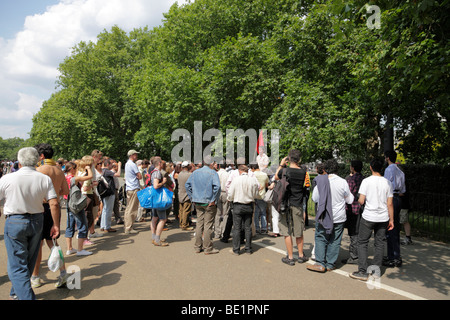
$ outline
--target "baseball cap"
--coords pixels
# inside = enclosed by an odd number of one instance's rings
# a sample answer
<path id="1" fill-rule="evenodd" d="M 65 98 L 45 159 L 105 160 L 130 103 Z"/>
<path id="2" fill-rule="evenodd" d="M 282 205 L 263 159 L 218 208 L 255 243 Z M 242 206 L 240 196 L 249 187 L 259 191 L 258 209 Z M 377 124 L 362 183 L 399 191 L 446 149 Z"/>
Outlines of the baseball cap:
<path id="1" fill-rule="evenodd" d="M 183 161 L 181 165 L 183 167 L 187 167 L 189 164 L 189 162 L 187 161 Z"/>
<path id="2" fill-rule="evenodd" d="M 129 150 L 127 154 L 128 156 L 129 157 L 134 154 L 138 154 L 140 153 L 133 149 L 131 150 Z"/>

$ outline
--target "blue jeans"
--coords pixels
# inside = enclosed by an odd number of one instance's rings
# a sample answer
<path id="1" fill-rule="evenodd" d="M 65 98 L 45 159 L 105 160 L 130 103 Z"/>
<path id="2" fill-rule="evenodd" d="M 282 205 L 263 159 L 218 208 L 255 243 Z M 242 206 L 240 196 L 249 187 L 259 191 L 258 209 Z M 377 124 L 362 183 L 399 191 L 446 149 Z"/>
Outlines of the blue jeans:
<path id="1" fill-rule="evenodd" d="M 334 268 L 339 255 L 340 246 L 343 234 L 344 226 L 345 223 L 334 223 L 333 228 L 331 234 L 326 234 L 326 232 L 322 225 L 318 222 L 316 222 L 315 239 L 315 254 L 316 262 L 328 269 Z"/>
<path id="2" fill-rule="evenodd" d="M 9 278 L 12 283 L 10 294 L 12 296 L 16 295 L 19 300 L 35 300 L 35 295 L 31 286 L 30 278 L 34 269 L 37 257 L 39 252 L 42 234 L 43 224 L 43 214 L 21 214 L 19 215 L 11 215 L 7 216 L 4 229 L 4 239 L 7 252 L 7 270 Z"/>
<path id="3" fill-rule="evenodd" d="M 264 200 L 258 199 L 256 199 L 255 202 L 255 217 L 254 215 L 255 228 L 257 232 L 262 231 L 267 231 L 267 225 L 266 212 L 267 204 Z M 261 221 L 261 225 L 260 226 L 259 220 Z"/>
<path id="4" fill-rule="evenodd" d="M 100 224 L 101 229 L 107 230 L 111 228 L 111 218 L 113 213 L 114 207 L 115 195 L 113 194 L 102 199 L 103 205 L 102 214 Z"/>
<path id="5" fill-rule="evenodd" d="M 78 238 L 82 239 L 86 239 L 88 234 L 87 219 L 85 211 L 83 210 L 76 214 L 73 213 L 69 210 L 67 210 L 67 226 L 65 232 L 65 237 L 68 238 L 73 238 L 75 231 L 75 226 L 78 231 Z"/>

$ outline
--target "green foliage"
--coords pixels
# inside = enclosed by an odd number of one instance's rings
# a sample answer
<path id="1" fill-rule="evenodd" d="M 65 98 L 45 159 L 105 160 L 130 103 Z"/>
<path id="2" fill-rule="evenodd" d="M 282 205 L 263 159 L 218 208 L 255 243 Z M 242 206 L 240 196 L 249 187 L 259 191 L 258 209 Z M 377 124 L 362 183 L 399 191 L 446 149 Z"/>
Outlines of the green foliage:
<path id="1" fill-rule="evenodd" d="M 139 148 L 147 158 L 158 153 L 168 159 L 175 143 L 170 141 L 172 131 L 182 128 L 193 132 L 194 121 L 203 121 L 203 129 L 280 129 L 282 155 L 292 148 L 302 149 L 303 161 L 311 161 L 338 156 L 345 160 L 356 158 L 366 160 L 381 153 L 387 115 L 393 116 L 397 139 L 402 141 L 400 149 L 409 162 L 449 163 L 450 159 L 449 118 L 449 50 L 448 35 L 450 1 L 374 1 L 381 10 L 381 29 L 369 29 L 365 23 L 371 14 L 367 10 L 367 1 L 267 0 L 198 0 L 182 6 L 174 4 L 166 14 L 163 25 L 153 29 L 137 29 L 127 34 L 117 26 L 98 35 L 97 43 L 79 43 L 60 66 L 59 90 L 47 101 L 35 117 L 31 137 L 33 143 L 46 141 L 55 145 L 63 157 L 79 157 L 93 149 L 99 149 L 113 158 L 123 159 L 128 148 Z"/>

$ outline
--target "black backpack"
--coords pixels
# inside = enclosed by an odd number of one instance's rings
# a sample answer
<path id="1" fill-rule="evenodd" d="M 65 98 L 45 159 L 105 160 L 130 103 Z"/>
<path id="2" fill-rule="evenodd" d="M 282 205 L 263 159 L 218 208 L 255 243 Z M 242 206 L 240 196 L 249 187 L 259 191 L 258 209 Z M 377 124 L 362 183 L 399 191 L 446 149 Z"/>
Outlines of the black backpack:
<path id="1" fill-rule="evenodd" d="M 284 168 L 282 171 L 282 178 L 276 182 L 276 183 L 273 189 L 273 193 L 272 204 L 277 211 L 281 214 L 285 214 L 287 210 L 287 199 L 288 189 L 289 183 L 286 176 L 286 171 Z"/>
<path id="2" fill-rule="evenodd" d="M 97 190 L 99 194 L 102 199 L 111 195 L 115 194 L 115 186 L 113 177 L 101 175 L 99 180 L 98 181 Z"/>

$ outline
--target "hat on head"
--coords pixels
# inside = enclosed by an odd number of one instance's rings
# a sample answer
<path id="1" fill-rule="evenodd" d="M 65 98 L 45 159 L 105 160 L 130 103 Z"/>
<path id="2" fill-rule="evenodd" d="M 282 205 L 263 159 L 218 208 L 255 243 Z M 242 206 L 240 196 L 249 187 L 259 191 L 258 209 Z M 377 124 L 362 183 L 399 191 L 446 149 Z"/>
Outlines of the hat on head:
<path id="1" fill-rule="evenodd" d="M 139 154 L 140 153 L 135 150 L 129 150 L 127 154 L 128 156 L 129 157 L 135 154 Z"/>
<path id="2" fill-rule="evenodd" d="M 189 166 L 189 162 L 187 161 L 183 161 L 181 165 L 182 167 L 186 167 Z"/>

